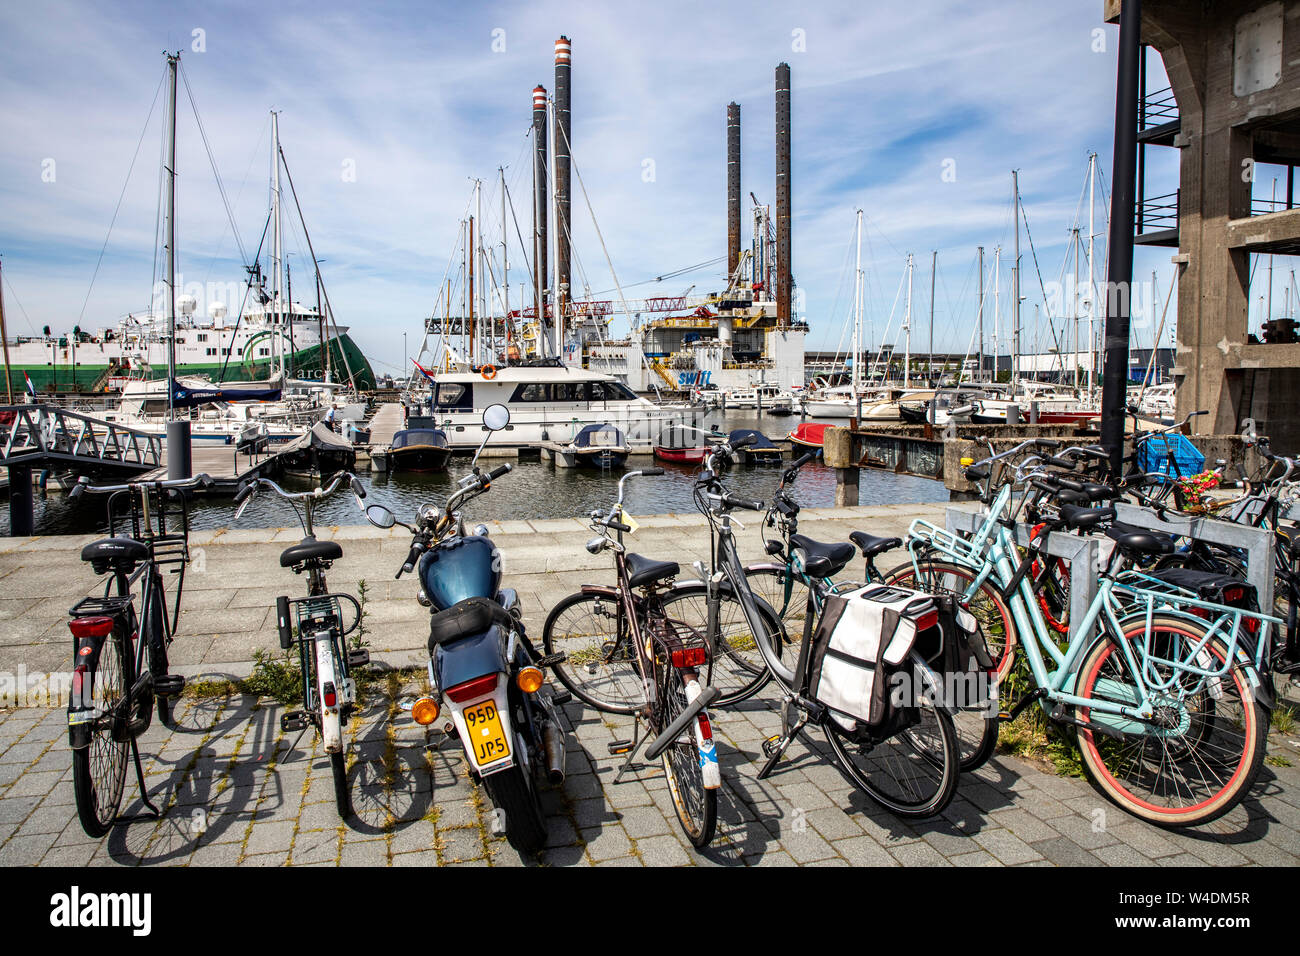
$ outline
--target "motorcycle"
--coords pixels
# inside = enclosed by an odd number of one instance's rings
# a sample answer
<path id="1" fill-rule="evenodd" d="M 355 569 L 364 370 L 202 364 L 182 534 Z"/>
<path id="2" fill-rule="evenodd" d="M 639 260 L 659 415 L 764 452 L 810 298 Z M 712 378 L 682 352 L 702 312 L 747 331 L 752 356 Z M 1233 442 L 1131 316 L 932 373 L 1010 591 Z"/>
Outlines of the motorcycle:
<path id="1" fill-rule="evenodd" d="M 513 468 L 509 463 L 483 474 L 476 463 L 491 433 L 506 428 L 510 413 L 504 405 L 492 405 L 483 412 L 484 438 L 466 475 L 443 507 L 423 504 L 411 524 L 399 521 L 391 510 L 375 503 L 364 509 L 367 520 L 378 528 L 402 527 L 412 533 L 411 549 L 396 578 L 418 569 L 420 604 L 431 608 L 428 672 L 431 691 L 409 705 L 415 722 L 427 728 L 444 713 L 450 720 L 443 730 L 462 744 L 474 781 L 482 785 L 494 805 L 493 830 L 521 852 L 535 852 L 545 843 L 546 829 L 538 786 L 542 768 L 553 787 L 564 779 L 565 732 L 557 708 L 571 698 L 567 692 L 554 693 L 547 682 L 545 670 L 564 661 L 564 654 L 541 656 L 526 636 L 518 593 L 502 586 L 501 556 L 483 525 L 467 530 L 460 510 Z"/>

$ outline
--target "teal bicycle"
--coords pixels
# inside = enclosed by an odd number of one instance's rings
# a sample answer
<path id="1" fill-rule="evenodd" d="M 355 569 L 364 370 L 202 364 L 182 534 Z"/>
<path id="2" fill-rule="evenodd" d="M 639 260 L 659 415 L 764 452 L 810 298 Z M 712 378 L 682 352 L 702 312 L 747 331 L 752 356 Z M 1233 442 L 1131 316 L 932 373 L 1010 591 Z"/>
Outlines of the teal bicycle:
<path id="1" fill-rule="evenodd" d="M 1036 438 L 967 468 L 967 478 L 982 485 L 987 511 L 976 532 L 965 537 L 919 519 L 910 527 L 908 545 L 917 582 L 928 582 L 952 570 L 966 581 L 968 597 L 991 584 L 1000 591 L 1015 627 L 1006 640 L 1008 658 L 1022 645 L 1034 688 L 998 720 L 1012 720 L 1030 706 L 1039 705 L 1051 720 L 1074 730 L 1085 771 L 1093 785 L 1120 807 L 1158 826 L 1174 828 L 1202 825 L 1227 813 L 1249 792 L 1265 756 L 1267 721 L 1259 669 L 1250 652 L 1256 644 L 1244 622 L 1253 619 L 1263 625 L 1280 623 L 1273 617 L 1148 588 L 1121 573 L 1126 564 L 1164 554 L 1171 546 L 1167 537 L 1135 528 L 1114 529 L 1115 548 L 1101 573 L 1095 597 L 1062 647 L 1045 621 L 1029 577 L 1037 544 L 1023 556 L 1015 538 L 1016 518 L 1029 499 L 1058 496 L 1063 486 L 1038 456 L 1029 456 L 993 494 L 995 465 L 1006 475 L 1006 461 L 1036 448 L 1057 448 L 1058 442 Z M 1114 521 L 1114 508 L 1060 505 L 1051 530 L 1093 531 Z"/>

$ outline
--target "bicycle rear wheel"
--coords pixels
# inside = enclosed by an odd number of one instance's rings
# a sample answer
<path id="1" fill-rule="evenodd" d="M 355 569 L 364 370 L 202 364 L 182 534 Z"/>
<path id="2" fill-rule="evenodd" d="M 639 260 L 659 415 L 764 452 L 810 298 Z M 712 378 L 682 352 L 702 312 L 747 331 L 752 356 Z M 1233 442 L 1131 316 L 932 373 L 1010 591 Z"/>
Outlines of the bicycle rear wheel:
<path id="1" fill-rule="evenodd" d="M 90 837 L 102 837 L 108 832 L 117 816 L 124 787 L 130 741 L 114 741 L 110 716 L 97 718 L 91 728 L 89 746 L 73 750 L 73 773 L 74 795 L 79 819 L 84 830 Z M 95 670 L 90 676 L 90 703 L 102 712 L 109 714 L 127 694 L 127 676 L 130 672 L 130 653 L 115 628 L 104 640 Z"/>
<path id="2" fill-rule="evenodd" d="M 955 727 L 948 713 L 921 698 L 915 708 L 909 708 L 909 725 L 882 740 L 854 725 L 853 720 L 828 713 L 822 719 L 822 727 L 840 766 L 852 782 L 878 803 L 903 818 L 923 818 L 938 814 L 951 802 L 958 782 L 959 758 Z"/>
<path id="3" fill-rule="evenodd" d="M 722 707 L 748 699 L 769 682 L 771 677 L 758 644 L 759 639 L 750 626 L 738 598 L 728 589 L 719 594 L 718 634 L 707 682 L 721 691 L 715 706 Z M 701 585 L 678 588 L 662 597 L 663 613 L 669 624 L 683 625 L 702 638 L 707 632 L 707 589 Z M 781 624 L 775 617 L 759 604 L 758 609 L 765 631 L 763 637 L 777 656 L 781 656 Z"/>
<path id="4" fill-rule="evenodd" d="M 661 758 L 678 821 L 695 849 L 701 849 L 711 842 L 716 828 L 717 806 L 717 790 L 705 788 L 700 753 L 692 727 L 688 726 L 676 741 L 665 750 Z M 651 731 L 656 736 L 676 719 L 687 707 L 686 687 L 679 670 L 670 666 L 666 675 L 660 721 Z"/>
<path id="5" fill-rule="evenodd" d="M 807 610 L 807 588 L 801 579 L 786 568 L 769 565 L 753 565 L 745 569 L 746 578 L 755 594 L 762 599 L 776 612 L 784 629 L 784 636 L 787 643 L 796 647 L 802 640 Z M 787 588 L 790 594 L 787 600 Z"/>
<path id="6" fill-rule="evenodd" d="M 1077 734 L 1085 772 L 1095 787 L 1122 808 L 1161 827 L 1176 828 L 1208 823 L 1229 811 L 1249 792 L 1265 756 L 1267 718 L 1244 669 L 1235 663 L 1220 677 L 1204 678 L 1145 660 L 1141 648 L 1147 638 L 1145 622 L 1139 621 L 1127 628 L 1122 637 L 1144 670 L 1170 686 L 1152 698 L 1157 712 L 1151 721 L 1122 718 L 1085 707 L 1077 708 L 1081 719 L 1121 731 L 1122 740 L 1082 727 Z M 1138 701 L 1136 682 L 1123 650 L 1113 635 L 1097 640 L 1078 670 L 1079 696 L 1134 706 Z M 1205 628 L 1182 617 L 1157 615 L 1152 620 L 1149 638 L 1155 655 L 1176 661 L 1205 639 Z M 1214 672 L 1227 660 L 1227 645 L 1216 636 L 1192 659 L 1198 668 Z"/>
<path id="7" fill-rule="evenodd" d="M 977 619 L 993 664 L 990 676 L 999 684 L 1009 673 L 1014 660 L 1015 630 L 1011 613 L 998 591 L 988 580 L 975 590 L 966 606 Z M 983 707 L 958 710 L 954 720 L 957 735 L 961 771 L 969 772 L 981 766 L 990 758 L 996 747 L 1000 725 L 995 715 Z M 972 570 L 953 564 L 933 562 L 921 564 L 919 578 L 911 562 L 884 574 L 885 582 L 927 592 L 961 596 L 970 592 L 976 576 Z"/>
<path id="8" fill-rule="evenodd" d="M 542 639 L 546 655 L 564 652 L 567 659 L 551 668 L 560 681 L 575 696 L 596 709 L 609 713 L 630 714 L 645 703 L 645 695 L 638 670 L 636 650 L 631 643 L 628 625 L 619 600 L 606 594 L 575 593 L 566 597 L 554 606 L 544 624 Z"/>

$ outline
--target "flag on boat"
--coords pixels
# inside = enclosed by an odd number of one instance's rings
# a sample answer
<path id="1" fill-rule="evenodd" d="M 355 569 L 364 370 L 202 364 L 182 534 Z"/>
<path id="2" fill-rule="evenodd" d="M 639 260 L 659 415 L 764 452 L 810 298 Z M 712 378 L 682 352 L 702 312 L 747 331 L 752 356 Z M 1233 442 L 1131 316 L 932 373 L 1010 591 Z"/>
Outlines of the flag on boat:
<path id="1" fill-rule="evenodd" d="M 38 394 L 28 374 L 24 372 L 24 377 L 26 385 L 26 390 L 28 394 L 34 397 Z"/>
<path id="2" fill-rule="evenodd" d="M 430 383 L 434 382 L 434 378 L 432 374 L 421 366 L 416 360 L 412 359 L 412 361 L 415 366 L 426 378 Z"/>

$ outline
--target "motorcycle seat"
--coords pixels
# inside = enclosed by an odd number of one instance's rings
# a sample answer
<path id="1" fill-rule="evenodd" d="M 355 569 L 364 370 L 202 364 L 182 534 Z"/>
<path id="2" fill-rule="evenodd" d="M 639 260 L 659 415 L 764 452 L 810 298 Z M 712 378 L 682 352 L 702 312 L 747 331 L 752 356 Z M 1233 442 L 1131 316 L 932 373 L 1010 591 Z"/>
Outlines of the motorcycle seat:
<path id="1" fill-rule="evenodd" d="M 428 645 L 431 654 L 436 646 L 486 631 L 495 624 L 508 628 L 514 626 L 515 620 L 506 609 L 496 602 L 484 597 L 473 597 L 461 601 L 449 608 L 433 613 L 430 620 L 430 634 Z"/>
<path id="2" fill-rule="evenodd" d="M 624 556 L 629 578 L 629 582 L 632 587 L 640 587 L 667 578 L 676 576 L 680 571 L 679 563 L 673 561 L 660 561 L 642 556 L 634 553 L 628 553 Z"/>

